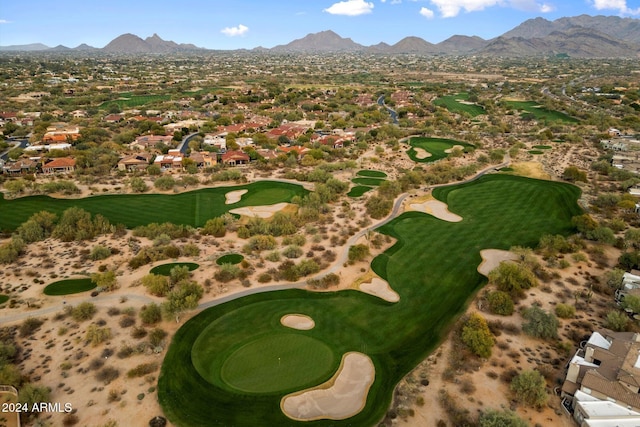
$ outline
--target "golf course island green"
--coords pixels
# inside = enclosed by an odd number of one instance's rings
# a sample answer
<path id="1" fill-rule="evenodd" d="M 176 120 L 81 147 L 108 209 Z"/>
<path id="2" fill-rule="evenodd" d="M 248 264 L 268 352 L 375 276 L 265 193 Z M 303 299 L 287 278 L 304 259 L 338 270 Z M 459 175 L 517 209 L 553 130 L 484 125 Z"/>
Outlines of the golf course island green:
<path id="1" fill-rule="evenodd" d="M 365 186 L 361 185 L 357 185 L 357 186 L 352 187 L 348 193 L 347 192 L 347 196 L 354 198 L 356 198 L 361 196 L 367 192 L 373 189 L 373 187 Z"/>
<path id="2" fill-rule="evenodd" d="M 158 398 L 165 414 L 174 424 L 182 426 L 373 426 L 383 418 L 390 404 L 396 384 L 439 345 L 451 325 L 487 280 L 476 270 L 482 261 L 480 251 L 484 249 L 508 249 L 513 246 L 535 246 L 543 234 L 569 235 L 575 231 L 571 224 L 571 218 L 582 213 L 577 201 L 580 195 L 580 188 L 567 184 L 493 173 L 468 183 L 433 189 L 433 196 L 462 218 L 460 222 L 449 222 L 421 212 L 406 212 L 376 230 L 398 239 L 396 244 L 373 260 L 372 269 L 400 296 L 395 303 L 354 289 L 317 293 L 299 289 L 290 289 L 251 294 L 208 308 L 186 322 L 176 333 L 168 349 L 158 380 Z M 297 409 L 298 402 L 313 402 L 315 390 L 336 378 L 336 388 L 329 387 L 325 393 L 337 403 L 350 398 L 338 385 L 358 375 L 368 379 L 351 387 L 364 391 L 348 403 L 356 410 L 333 414 L 333 406 L 311 413 L 312 405 Z M 300 330 L 282 325 L 281 318 L 293 314 L 307 316 L 316 323 L 312 329 Z M 355 365 L 356 372 L 345 372 L 342 365 L 348 354 L 362 355 Z"/>
<path id="3" fill-rule="evenodd" d="M 109 220 L 111 224 L 122 224 L 131 229 L 141 225 L 169 222 L 201 227 L 210 219 L 222 215 L 231 209 L 249 206 L 261 206 L 289 202 L 296 196 L 303 196 L 310 192 L 299 185 L 273 181 L 261 181 L 239 186 L 206 188 L 177 194 L 131 194 L 94 196 L 78 199 L 62 199 L 41 195 L 24 197 L 8 200 L 0 192 L 0 211 L 13 213 L 0 216 L 0 230 L 12 231 L 46 206 L 46 210 L 60 216 L 63 211 L 71 207 L 79 207 L 94 215 L 100 214 Z M 227 193 L 247 190 L 238 201 L 231 205 L 227 203 Z"/>
<path id="4" fill-rule="evenodd" d="M 409 139 L 409 144 L 411 147 L 407 152 L 408 155 L 413 161 L 422 163 L 433 162 L 447 157 L 456 146 L 466 152 L 474 148 L 474 146 L 465 142 L 440 138 L 418 137 L 413 137 Z"/>
<path id="5" fill-rule="evenodd" d="M 43 291 L 45 295 L 56 296 L 69 295 L 88 291 L 96 288 L 97 285 L 88 277 L 86 278 L 67 279 L 54 282 L 46 286 Z"/>
<path id="6" fill-rule="evenodd" d="M 240 254 L 232 253 L 234 254 L 227 254 L 220 257 L 216 260 L 216 264 L 218 265 L 227 264 L 237 264 L 241 263 L 244 259 L 244 256 Z"/>
<path id="7" fill-rule="evenodd" d="M 171 274 L 171 270 L 176 267 L 187 267 L 189 271 L 193 271 L 199 268 L 199 264 L 190 262 L 178 262 L 174 263 L 170 263 L 162 264 L 152 268 L 150 271 L 151 274 L 161 275 L 164 276 L 168 276 Z"/>

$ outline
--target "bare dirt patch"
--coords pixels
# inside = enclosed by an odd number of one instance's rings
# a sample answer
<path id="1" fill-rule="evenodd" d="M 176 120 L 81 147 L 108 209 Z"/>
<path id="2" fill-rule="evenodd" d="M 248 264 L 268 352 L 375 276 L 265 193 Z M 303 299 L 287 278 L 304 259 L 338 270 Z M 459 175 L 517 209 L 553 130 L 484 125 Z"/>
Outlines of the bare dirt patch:
<path id="1" fill-rule="evenodd" d="M 370 358 L 362 353 L 351 352 L 344 355 L 342 362 L 335 376 L 325 383 L 315 388 L 291 394 L 283 398 L 281 402 L 281 408 L 284 414 L 293 419 L 303 421 L 309 421 L 323 419 L 341 420 L 349 418 L 359 413 L 365 407 L 368 391 L 375 378 L 375 368 Z"/>
<path id="2" fill-rule="evenodd" d="M 551 176 L 545 171 L 542 164 L 538 162 L 531 161 L 529 162 L 523 162 L 513 163 L 511 167 L 516 175 L 539 179 L 550 180 Z"/>
<path id="3" fill-rule="evenodd" d="M 487 249 L 479 251 L 483 261 L 481 263 L 478 267 L 477 271 L 481 274 L 488 277 L 489 273 L 494 269 L 499 266 L 501 262 L 506 261 L 513 260 L 517 259 L 517 255 L 509 251 L 500 250 L 494 249 Z"/>

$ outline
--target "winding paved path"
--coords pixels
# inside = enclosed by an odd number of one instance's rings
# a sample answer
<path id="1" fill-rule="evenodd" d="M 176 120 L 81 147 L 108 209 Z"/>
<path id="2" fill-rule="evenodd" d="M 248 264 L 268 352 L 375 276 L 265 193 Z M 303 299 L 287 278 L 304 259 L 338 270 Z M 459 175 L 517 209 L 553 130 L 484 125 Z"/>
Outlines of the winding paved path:
<path id="1" fill-rule="evenodd" d="M 272 285 L 252 288 L 219 297 L 199 304 L 195 311 L 199 311 L 231 301 L 249 295 L 266 292 L 288 289 L 303 289 L 307 287 L 308 280 L 321 278 L 329 274 L 339 272 L 348 258 L 348 249 L 367 233 L 395 219 L 400 213 L 403 203 L 411 195 L 405 192 L 395 200 L 392 210 L 386 218 L 361 230 L 349 238 L 333 265 L 326 270 L 313 276 L 297 282 Z M 91 297 L 80 300 L 73 300 L 73 304 L 89 301 L 100 307 L 107 306 L 112 306 L 114 302 L 119 302 L 123 299 L 144 304 L 155 302 L 161 302 L 162 300 L 144 295 L 134 294 L 103 294 L 96 297 Z M 25 320 L 30 317 L 35 317 L 52 314 L 64 310 L 66 304 L 64 302 L 35 310 L 6 315 L 0 309 L 0 324 L 7 324 Z M 434 185 L 425 188 L 427 189 L 461 184 L 476 180 L 490 171 L 509 166 L 511 157 L 507 154 L 504 162 L 498 165 L 491 165 L 478 172 L 473 176 L 462 181 Z M 281 182 L 293 182 L 288 180 L 274 179 Z"/>

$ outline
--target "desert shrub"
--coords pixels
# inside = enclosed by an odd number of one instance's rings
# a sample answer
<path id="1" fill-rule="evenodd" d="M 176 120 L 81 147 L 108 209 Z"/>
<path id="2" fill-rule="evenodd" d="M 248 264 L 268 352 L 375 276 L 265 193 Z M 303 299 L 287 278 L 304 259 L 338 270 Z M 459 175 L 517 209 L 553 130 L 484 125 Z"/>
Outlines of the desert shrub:
<path id="1" fill-rule="evenodd" d="M 108 258 L 111 254 L 111 249 L 103 245 L 97 245 L 93 247 L 89 256 L 91 260 L 102 260 Z"/>
<path id="2" fill-rule="evenodd" d="M 522 328 L 525 333 L 536 338 L 548 339 L 557 338 L 557 331 L 559 324 L 559 322 L 555 315 L 547 312 L 537 306 L 533 306 L 524 310 L 523 309 L 522 317 L 526 320 L 523 324 Z"/>
<path id="3" fill-rule="evenodd" d="M 19 332 L 21 337 L 28 337 L 32 335 L 36 331 L 37 331 L 44 322 L 43 320 L 35 318 L 28 318 L 24 321 L 23 321 L 19 328 Z"/>
<path id="4" fill-rule="evenodd" d="M 620 332 L 622 331 L 626 331 L 629 323 L 629 317 L 624 312 L 617 310 L 612 310 L 607 313 L 605 320 L 605 326 L 609 329 Z"/>
<path id="5" fill-rule="evenodd" d="M 272 262 L 276 262 L 280 261 L 280 259 L 281 255 L 279 251 L 271 251 L 273 252 L 269 252 L 266 256 L 265 259 Z"/>
<path id="6" fill-rule="evenodd" d="M 165 296 L 169 292 L 170 288 L 170 284 L 169 280 L 166 276 L 156 275 L 151 273 L 146 275 L 141 279 L 142 283 L 152 295 L 161 296 Z"/>
<path id="7" fill-rule="evenodd" d="M 285 257 L 293 259 L 298 258 L 303 255 L 303 251 L 301 247 L 296 245 L 290 245 L 285 248 L 282 252 L 282 253 Z"/>
<path id="8" fill-rule="evenodd" d="M 496 411 L 498 410 L 489 409 L 481 414 L 479 418 L 479 427 L 528 427 L 528 423 L 520 418 L 517 414 L 510 410 Z"/>
<path id="9" fill-rule="evenodd" d="M 556 305 L 555 310 L 555 314 L 560 318 L 571 318 L 575 317 L 575 311 L 576 313 L 575 307 L 567 304 L 561 304 L 561 303 Z"/>
<path id="10" fill-rule="evenodd" d="M 348 255 L 348 259 L 350 263 L 354 263 L 360 261 L 362 261 L 368 257 L 370 253 L 368 245 L 362 244 L 357 244 L 349 247 Z"/>
<path id="11" fill-rule="evenodd" d="M 97 309 L 95 305 L 89 302 L 84 302 L 79 304 L 71 309 L 71 317 L 76 321 L 85 321 L 90 319 L 94 316 L 97 311 Z"/>
<path id="12" fill-rule="evenodd" d="M 129 357 L 134 354 L 135 351 L 134 348 L 128 345 L 124 345 L 116 354 L 116 356 L 121 359 L 124 359 Z"/>
<path id="13" fill-rule="evenodd" d="M 106 384 L 108 384 L 118 378 L 120 373 L 118 369 L 111 367 L 106 367 L 97 372 L 95 376 L 96 380 L 100 381 Z"/>
<path id="14" fill-rule="evenodd" d="M 127 372 L 127 377 L 130 378 L 142 377 L 156 371 L 158 369 L 158 365 L 152 362 L 150 363 L 145 363 L 138 365 Z"/>
<path id="15" fill-rule="evenodd" d="M 161 190 L 169 190 L 173 188 L 176 184 L 176 182 L 174 178 L 169 175 L 168 175 L 157 178 L 155 181 L 153 185 L 157 188 Z"/>
<path id="16" fill-rule="evenodd" d="M 162 315 L 160 306 L 152 302 L 151 304 L 143 306 L 140 312 L 140 317 L 143 323 L 148 325 L 157 323 L 161 321 Z"/>
<path id="17" fill-rule="evenodd" d="M 136 322 L 134 317 L 130 316 L 127 315 L 122 317 L 119 322 L 120 327 L 125 328 L 135 325 Z"/>
<path id="18" fill-rule="evenodd" d="M 148 332 L 147 331 L 144 327 L 134 327 L 131 332 L 131 336 L 136 339 L 140 339 L 145 337 L 146 336 Z"/>
<path id="19" fill-rule="evenodd" d="M 538 285 L 538 281 L 534 274 L 526 265 L 510 262 L 502 262 L 500 265 L 489 273 L 489 278 L 490 282 L 496 284 L 499 290 L 508 293 L 513 297 L 521 297 L 525 290 Z"/>
<path id="20" fill-rule="evenodd" d="M 63 426 L 68 427 L 75 425 L 80 422 L 79 421 L 79 417 L 75 414 L 71 413 L 67 413 L 63 418 L 62 422 Z"/>
<path id="21" fill-rule="evenodd" d="M 236 265 L 227 263 L 221 265 L 218 271 L 214 274 L 214 278 L 219 281 L 225 283 L 230 281 L 236 278 L 240 275 L 241 271 L 240 267 Z"/>
<path id="22" fill-rule="evenodd" d="M 267 283 L 271 281 L 272 280 L 272 276 L 268 273 L 261 273 L 258 277 L 257 279 L 259 283 Z"/>
<path id="23" fill-rule="evenodd" d="M 164 330 L 159 328 L 155 328 L 150 332 L 149 337 L 150 344 L 154 347 L 160 346 L 168 334 Z"/>
<path id="24" fill-rule="evenodd" d="M 97 324 L 93 324 L 88 327 L 85 337 L 85 341 L 90 342 L 94 347 L 110 339 L 112 335 L 110 328 L 106 327 L 99 327 Z"/>
<path id="25" fill-rule="evenodd" d="M 528 406 L 538 408 L 542 408 L 546 403 L 548 399 L 548 395 L 546 391 L 546 384 L 543 376 L 537 371 L 524 371 L 511 380 L 510 388 L 519 402 Z"/>
<path id="26" fill-rule="evenodd" d="M 514 303 L 511 297 L 507 292 L 499 291 L 492 291 L 487 296 L 487 301 L 489 305 L 489 309 L 491 313 L 506 316 L 513 314 L 514 308 Z"/>

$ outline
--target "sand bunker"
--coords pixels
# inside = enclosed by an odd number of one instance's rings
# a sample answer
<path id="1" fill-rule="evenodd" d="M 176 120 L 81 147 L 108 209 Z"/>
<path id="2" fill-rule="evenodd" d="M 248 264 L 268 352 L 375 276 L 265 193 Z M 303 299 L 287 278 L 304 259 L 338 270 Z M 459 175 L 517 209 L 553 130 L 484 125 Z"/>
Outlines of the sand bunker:
<path id="1" fill-rule="evenodd" d="M 375 378 L 375 368 L 370 358 L 366 354 L 351 352 L 344 355 L 340 367 L 332 379 L 316 388 L 294 393 L 284 397 L 281 402 L 281 409 L 286 416 L 299 421 L 309 421 L 322 419 L 341 420 L 349 418 L 359 413 L 365 406 L 369 389 Z"/>
<path id="2" fill-rule="evenodd" d="M 280 211 L 287 207 L 289 203 L 277 203 L 279 204 L 261 206 L 245 207 L 233 209 L 228 212 L 232 213 L 247 216 L 255 217 L 264 218 L 264 219 L 272 217 L 275 213 Z"/>
<path id="3" fill-rule="evenodd" d="M 239 202 L 241 199 L 242 195 L 246 194 L 248 192 L 247 188 L 242 190 L 238 190 L 229 192 L 225 194 L 226 199 L 225 204 L 233 204 Z"/>
<path id="4" fill-rule="evenodd" d="M 499 266 L 502 261 L 514 260 L 518 258 L 518 256 L 511 252 L 503 250 L 491 249 L 480 250 L 480 254 L 483 260 L 479 266 L 478 265 L 477 271 L 481 274 L 488 277 L 488 274 L 494 269 Z"/>
<path id="5" fill-rule="evenodd" d="M 303 315 L 297 314 L 283 316 L 280 321 L 282 325 L 291 328 L 299 330 L 309 330 L 315 328 L 315 322 L 311 317 Z"/>
<path id="6" fill-rule="evenodd" d="M 464 147 L 460 145 L 454 145 L 454 146 L 448 149 L 444 150 L 444 152 L 449 154 L 451 153 L 457 148 L 462 149 L 460 150 L 464 149 Z"/>
<path id="7" fill-rule="evenodd" d="M 448 210 L 448 206 L 444 203 L 440 201 L 436 200 L 430 200 L 424 203 L 414 204 L 409 204 L 409 209 L 430 214 L 439 219 L 450 222 L 460 222 L 463 218 L 453 213 Z"/>
<path id="8" fill-rule="evenodd" d="M 428 158 L 432 156 L 432 154 L 422 148 L 414 147 L 414 150 L 416 154 L 415 156 L 416 158 L 421 160 L 422 159 Z"/>
<path id="9" fill-rule="evenodd" d="M 376 296 L 386 301 L 391 302 L 398 302 L 400 298 L 397 292 L 396 292 L 389 286 L 388 282 L 380 278 L 373 278 L 370 283 L 361 283 L 358 288 L 363 292 Z"/>

